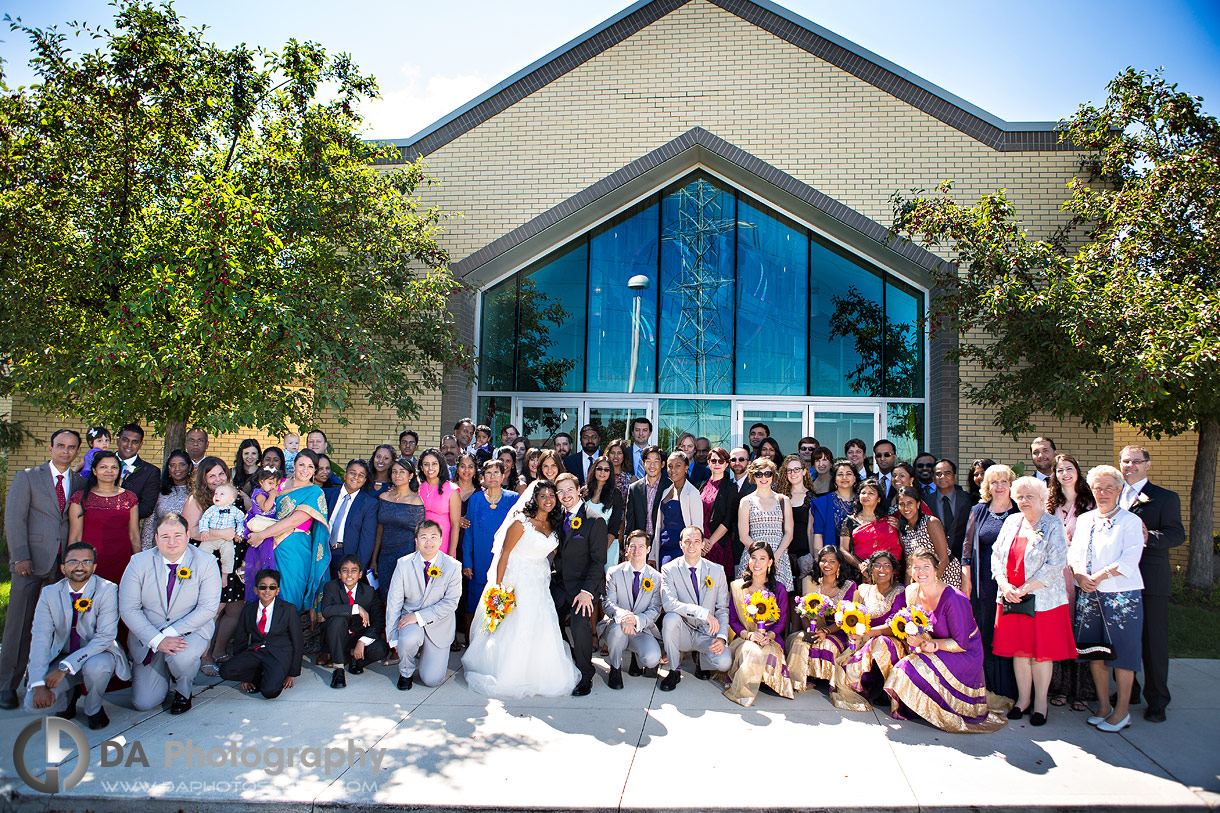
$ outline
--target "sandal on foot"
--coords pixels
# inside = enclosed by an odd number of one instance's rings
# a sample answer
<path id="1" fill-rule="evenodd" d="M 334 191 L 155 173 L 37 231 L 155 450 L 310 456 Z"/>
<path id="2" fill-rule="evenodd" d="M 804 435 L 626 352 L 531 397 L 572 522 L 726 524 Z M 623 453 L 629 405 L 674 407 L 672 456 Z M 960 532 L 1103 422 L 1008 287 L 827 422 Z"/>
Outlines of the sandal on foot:
<path id="1" fill-rule="evenodd" d="M 213 663 L 202 664 L 200 668 L 203 673 L 204 674 L 210 677 L 219 677 L 219 671 L 217 665 Z"/>
<path id="2" fill-rule="evenodd" d="M 1062 695 L 1056 695 L 1051 697 L 1049 701 L 1050 705 L 1061 707 L 1067 704 L 1067 700 L 1066 696 Z"/>

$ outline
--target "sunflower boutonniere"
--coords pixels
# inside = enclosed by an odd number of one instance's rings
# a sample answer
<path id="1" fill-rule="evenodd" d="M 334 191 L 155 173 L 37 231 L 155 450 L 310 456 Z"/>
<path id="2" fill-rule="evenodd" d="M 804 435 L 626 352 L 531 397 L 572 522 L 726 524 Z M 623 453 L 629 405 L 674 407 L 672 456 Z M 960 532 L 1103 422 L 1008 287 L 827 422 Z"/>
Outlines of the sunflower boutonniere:
<path id="1" fill-rule="evenodd" d="M 91 608 L 92 604 L 91 599 L 82 596 L 73 602 L 73 608 L 80 613 L 88 612 Z"/>
<path id="2" fill-rule="evenodd" d="M 713 588 L 714 583 L 711 576 L 706 576 L 704 582 L 705 588 L 709 590 Z"/>
<path id="3" fill-rule="evenodd" d="M 430 579 L 434 579 L 438 578 L 441 574 L 440 568 L 435 565 L 433 565 L 428 568 L 427 573 Z"/>
<path id="4" fill-rule="evenodd" d="M 646 592 L 651 592 L 654 587 L 654 583 L 652 579 L 645 576 L 641 581 L 641 588 Z"/>
<path id="5" fill-rule="evenodd" d="M 570 526 L 572 530 L 577 530 L 581 527 L 582 521 L 580 517 L 574 516 L 571 520 Z"/>
<path id="6" fill-rule="evenodd" d="M 178 567 L 175 574 L 180 581 L 182 581 L 190 579 L 192 575 L 192 571 L 188 568 L 183 566 L 184 567 Z"/>

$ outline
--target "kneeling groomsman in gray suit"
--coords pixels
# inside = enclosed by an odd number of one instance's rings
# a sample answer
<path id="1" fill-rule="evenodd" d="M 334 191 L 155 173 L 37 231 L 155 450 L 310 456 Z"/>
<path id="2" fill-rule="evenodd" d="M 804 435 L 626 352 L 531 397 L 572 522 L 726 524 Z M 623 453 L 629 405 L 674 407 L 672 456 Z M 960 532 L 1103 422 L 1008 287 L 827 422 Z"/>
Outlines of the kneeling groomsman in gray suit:
<path id="1" fill-rule="evenodd" d="M 606 577 L 606 592 L 602 601 L 604 615 L 598 626 L 598 635 L 607 646 L 610 669 L 606 684 L 612 689 L 623 689 L 621 662 L 625 650 L 630 649 L 636 659 L 630 671 L 632 675 L 642 674 L 635 662 L 642 663 L 645 669 L 656 668 L 661 658 L 660 635 L 656 622 L 661 612 L 661 574 L 647 563 L 650 546 L 648 534 L 643 530 L 637 529 L 628 534 L 625 544 L 628 560 L 610 569 Z"/>
<path id="2" fill-rule="evenodd" d="M 169 713 L 180 714 L 190 710 L 193 682 L 214 631 L 214 620 L 220 603 L 221 577 L 215 558 L 189 544 L 187 523 L 180 515 L 170 513 L 161 517 L 156 528 L 156 547 L 132 556 L 119 585 L 120 616 L 129 629 L 128 648 L 134 663 L 132 702 L 136 710 L 147 710 L 159 706 L 165 699 L 172 680 L 175 692 Z"/>
<path id="3" fill-rule="evenodd" d="M 389 589 L 386 614 L 386 638 L 396 647 L 400 658 L 398 690 L 410 690 L 416 675 L 427 686 L 438 686 L 445 678 L 450 648 L 456 633 L 455 612 L 461 597 L 461 563 L 449 555 L 439 552 L 443 533 L 435 521 L 424 520 L 416 528 L 416 551 L 398 560 Z"/>
<path id="4" fill-rule="evenodd" d="M 680 546 L 683 556 L 664 565 L 662 569 L 662 603 L 666 613 L 662 622 L 664 645 L 671 669 L 658 687 L 663 691 L 672 691 L 681 679 L 681 659 L 684 652 L 697 652 L 704 656 L 703 669 L 727 671 L 733 659 L 727 648 L 729 592 L 724 571 L 720 565 L 702 558 L 703 534 L 700 528 L 689 525 L 680 534 Z"/>
<path id="5" fill-rule="evenodd" d="M 84 709 L 90 729 L 102 729 L 110 723 L 103 706 L 103 696 L 112 677 L 117 674 L 123 680 L 130 679 L 131 671 L 127 658 L 116 642 L 119 616 L 118 585 L 95 575 L 96 551 L 89 543 L 79 542 L 68 546 L 60 569 L 66 578 L 43 589 L 40 594 L 33 621 L 25 711 L 32 714 L 50 714 L 67 719 L 75 718 L 82 685 L 86 690 Z"/>

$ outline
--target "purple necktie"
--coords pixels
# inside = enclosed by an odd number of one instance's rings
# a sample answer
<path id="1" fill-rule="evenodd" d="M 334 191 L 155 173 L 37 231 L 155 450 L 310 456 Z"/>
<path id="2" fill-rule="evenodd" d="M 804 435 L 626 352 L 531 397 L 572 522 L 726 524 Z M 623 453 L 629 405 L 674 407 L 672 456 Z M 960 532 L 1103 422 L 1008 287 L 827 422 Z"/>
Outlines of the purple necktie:
<path id="1" fill-rule="evenodd" d="M 429 584 L 430 578 L 429 570 L 431 562 L 425 561 L 424 564 L 424 581 L 425 587 Z"/>
<path id="2" fill-rule="evenodd" d="M 633 595 L 633 602 L 638 599 L 640 588 L 640 581 L 641 575 L 639 571 L 635 571 L 634 576 L 632 589 Z"/>
<path id="3" fill-rule="evenodd" d="M 81 642 L 79 633 L 77 629 L 77 624 L 79 616 L 79 612 L 76 607 L 76 602 L 82 594 L 78 592 L 70 592 L 70 598 L 73 605 L 72 624 L 69 639 L 69 653 L 75 653 L 81 646 Z"/>
<path id="4" fill-rule="evenodd" d="M 176 578 L 176 564 L 166 564 L 169 569 L 169 574 L 167 582 L 167 589 L 166 593 L 167 603 L 167 611 L 174 590 Z"/>
<path id="5" fill-rule="evenodd" d="M 691 580 L 695 596 L 697 602 L 700 601 L 699 587 L 696 567 L 690 567 Z"/>

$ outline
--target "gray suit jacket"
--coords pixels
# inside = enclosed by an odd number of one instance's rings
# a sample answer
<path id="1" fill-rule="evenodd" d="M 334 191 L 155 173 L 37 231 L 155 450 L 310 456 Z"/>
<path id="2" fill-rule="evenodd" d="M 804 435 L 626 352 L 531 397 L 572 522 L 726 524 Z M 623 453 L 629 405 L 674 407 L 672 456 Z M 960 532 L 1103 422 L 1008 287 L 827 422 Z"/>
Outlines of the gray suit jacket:
<path id="1" fill-rule="evenodd" d="M 73 614 L 70 583 L 64 579 L 41 590 L 33 621 L 28 673 L 30 684 L 41 683 L 53 663 L 67 663 L 73 674 L 79 673 L 86 660 L 93 655 L 108 651 L 115 656 L 116 668 L 115 675 L 124 681 L 130 679 L 131 673 L 127 657 L 116 641 L 119 617 L 118 585 L 94 575 L 82 588 L 81 597 L 91 600 L 91 608 L 78 614 L 77 625 L 81 646 L 75 653 L 67 654 Z"/>
<path id="2" fill-rule="evenodd" d="M 728 611 L 729 591 L 724 571 L 721 566 L 706 559 L 701 559 L 696 573 L 699 584 L 699 593 L 696 598 L 690 576 L 689 568 L 684 558 L 680 557 L 667 563 L 662 569 L 662 601 L 665 612 L 681 615 L 690 627 L 703 632 L 707 631 L 706 622 L 710 614 L 714 614 L 720 626 L 717 636 L 727 642 L 729 629 Z M 707 579 L 712 582 L 709 588 Z"/>
<path id="3" fill-rule="evenodd" d="M 638 597 L 633 600 L 632 591 L 635 570 L 630 562 L 623 562 L 607 572 L 605 596 L 602 601 L 604 615 L 598 626 L 599 635 L 613 623 L 618 623 L 622 615 L 629 612 L 637 617 L 637 633 L 649 633 L 660 641 L 661 635 L 656 623 L 662 608 L 661 574 L 647 563 L 641 569 L 641 587 Z M 651 590 L 644 584 L 645 580 L 651 581 Z"/>
<path id="4" fill-rule="evenodd" d="M 214 631 L 214 619 L 219 607 L 222 584 L 216 558 L 189 544 L 177 566 L 191 570 L 190 578 L 178 579 L 168 606 L 166 597 L 169 574 L 167 563 L 156 548 L 133 555 L 119 584 L 119 609 L 121 618 L 130 630 L 128 648 L 134 660 L 139 661 L 166 635 L 185 636 L 196 631 L 205 638 L 211 638 Z"/>
<path id="5" fill-rule="evenodd" d="M 5 528 L 11 563 L 30 559 L 35 574 L 45 574 L 52 570 L 65 545 L 69 529 L 65 503 L 65 512 L 59 509 L 49 462 L 19 471 L 14 477 L 5 502 Z M 76 473 L 69 473 L 67 479 L 67 498 L 84 487 L 85 480 Z"/>
<path id="6" fill-rule="evenodd" d="M 389 588 L 386 612 L 386 634 L 392 646 L 398 637 L 398 623 L 405 614 L 416 613 L 419 623 L 428 639 L 438 647 L 447 647 L 453 642 L 456 632 L 455 613 L 462 593 L 461 563 L 441 551 L 431 565 L 440 569 L 440 575 L 431 579 L 425 588 L 422 555 L 417 551 L 398 559 Z"/>

